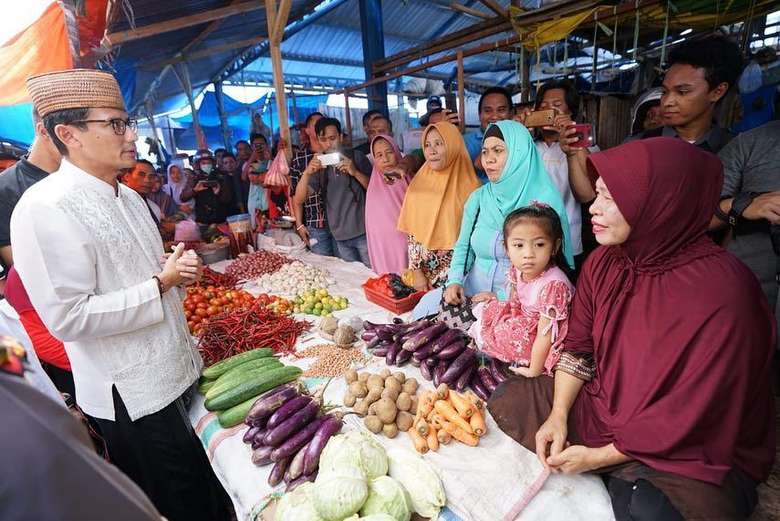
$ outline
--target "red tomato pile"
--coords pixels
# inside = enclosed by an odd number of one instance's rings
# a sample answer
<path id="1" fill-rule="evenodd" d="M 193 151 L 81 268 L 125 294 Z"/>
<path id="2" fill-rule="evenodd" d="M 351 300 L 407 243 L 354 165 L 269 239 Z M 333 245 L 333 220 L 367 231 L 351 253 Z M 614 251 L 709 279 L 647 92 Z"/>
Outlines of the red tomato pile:
<path id="1" fill-rule="evenodd" d="M 255 302 L 255 298 L 246 291 L 218 286 L 190 286 L 187 290 L 187 295 L 183 303 L 184 312 L 191 333 L 199 336 L 203 327 L 207 322 L 209 318 L 228 312 L 251 307 Z"/>
<path id="2" fill-rule="evenodd" d="M 257 303 L 261 306 L 275 312 L 280 315 L 290 315 L 293 311 L 294 303 L 289 300 L 276 296 L 266 294 L 262 294 L 257 297 Z"/>

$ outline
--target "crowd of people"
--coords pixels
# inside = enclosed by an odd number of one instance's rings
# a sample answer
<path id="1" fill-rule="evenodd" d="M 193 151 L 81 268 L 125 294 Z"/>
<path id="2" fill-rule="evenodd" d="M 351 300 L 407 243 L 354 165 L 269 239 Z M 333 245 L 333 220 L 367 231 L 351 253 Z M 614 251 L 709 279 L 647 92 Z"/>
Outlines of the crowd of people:
<path id="1" fill-rule="evenodd" d="M 387 114 L 368 110 L 362 121 L 368 140 L 355 148 L 346 147 L 341 121 L 314 111 L 303 124 L 301 146 L 290 156 L 289 195 L 280 202 L 266 180 L 277 150 L 260 132 L 231 150 L 197 151 L 190 169 L 172 162 L 163 173 L 136 157 L 134 120 L 129 119 L 114 77 L 97 71 L 67 71 L 30 78 L 28 85 L 36 111 L 36 139 L 28 156 L 0 177 L 0 255 L 9 272 L 5 290 L 45 370 L 60 391 L 70 394 L 104 444 L 108 458 L 150 498 L 154 506 L 137 499 L 134 508 L 172 519 L 229 519 L 227 501 L 183 412 L 203 364 L 186 331 L 178 286 L 198 279 L 203 263 L 180 243 L 164 255 L 162 239 L 176 242 L 177 222 L 194 220 L 201 232 L 235 214 L 248 213 L 258 230 L 276 203 L 295 221 L 295 232 L 312 253 L 363 263 L 377 273 L 406 273 L 423 296 L 411 315 L 423 318 L 447 310 L 460 316 L 477 348 L 505 362 L 517 376 L 500 385 L 487 404 L 500 428 L 537 455 L 550 472 L 596 472 L 605 479 L 617 520 L 746 519 L 757 505 L 756 486 L 768 477 L 776 450 L 771 366 L 777 348 L 778 276 L 780 265 L 780 124 L 775 121 L 734 137 L 714 120 L 715 109 L 740 77 L 739 47 L 721 36 L 680 45 L 671 52 L 662 86 L 640 97 L 625 144 L 602 151 L 584 139 L 577 125 L 581 102 L 573 83 L 558 79 L 541 84 L 532 106 L 515 109 L 510 92 L 498 86 L 485 90 L 478 103 L 480 128 L 462 135 L 457 112 L 430 105 L 419 149 L 402 154 Z M 45 464 L 41 455 L 25 469 L 31 473 Z M 552 111 L 552 119 L 535 122 L 542 111 Z M 16 410 L 20 422 L 35 423 Z"/>

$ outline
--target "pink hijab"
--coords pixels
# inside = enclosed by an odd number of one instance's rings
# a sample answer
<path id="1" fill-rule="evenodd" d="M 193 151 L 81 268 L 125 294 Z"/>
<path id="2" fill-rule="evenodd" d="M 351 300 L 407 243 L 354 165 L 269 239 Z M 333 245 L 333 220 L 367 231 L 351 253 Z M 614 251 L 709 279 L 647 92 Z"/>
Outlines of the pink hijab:
<path id="1" fill-rule="evenodd" d="M 373 167 L 367 192 L 365 216 L 365 223 L 370 261 L 373 271 L 378 274 L 389 273 L 401 273 L 408 268 L 408 239 L 406 234 L 397 230 L 397 224 L 400 212 L 409 183 L 407 178 L 398 179 L 390 186 L 384 181 L 382 173 L 374 160 Z M 391 146 L 399 161 L 403 155 L 393 138 L 387 135 L 379 134 L 372 140 L 370 149 L 372 156 L 374 146 L 380 138 L 387 141 Z"/>

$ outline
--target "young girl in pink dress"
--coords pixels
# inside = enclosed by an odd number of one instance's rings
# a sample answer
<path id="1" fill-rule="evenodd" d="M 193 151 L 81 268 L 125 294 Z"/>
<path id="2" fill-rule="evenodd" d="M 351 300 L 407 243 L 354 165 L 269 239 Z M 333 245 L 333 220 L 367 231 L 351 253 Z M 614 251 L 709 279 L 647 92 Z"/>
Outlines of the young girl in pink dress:
<path id="1" fill-rule="evenodd" d="M 490 356 L 510 364 L 510 371 L 526 377 L 534 377 L 544 374 L 551 376 L 568 330 L 568 318 L 574 287 L 559 266 L 567 266 L 562 254 L 562 227 L 557 213 L 549 206 L 536 204 L 515 210 L 506 217 L 503 229 L 505 247 L 512 265 L 509 272 L 510 296 L 508 301 L 498 301 L 492 293 L 481 293 L 474 296 L 474 315 L 478 318 L 468 331 L 481 350 Z"/>

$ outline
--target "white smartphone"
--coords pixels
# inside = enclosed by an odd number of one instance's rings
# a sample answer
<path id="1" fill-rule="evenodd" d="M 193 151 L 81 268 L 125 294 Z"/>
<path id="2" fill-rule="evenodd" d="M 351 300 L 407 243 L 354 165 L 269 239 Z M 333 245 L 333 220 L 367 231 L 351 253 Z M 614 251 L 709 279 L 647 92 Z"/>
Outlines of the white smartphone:
<path id="1" fill-rule="evenodd" d="M 320 154 L 317 156 L 323 166 L 328 166 L 337 165 L 341 160 L 341 155 L 337 151 L 332 153 L 324 154 Z"/>

